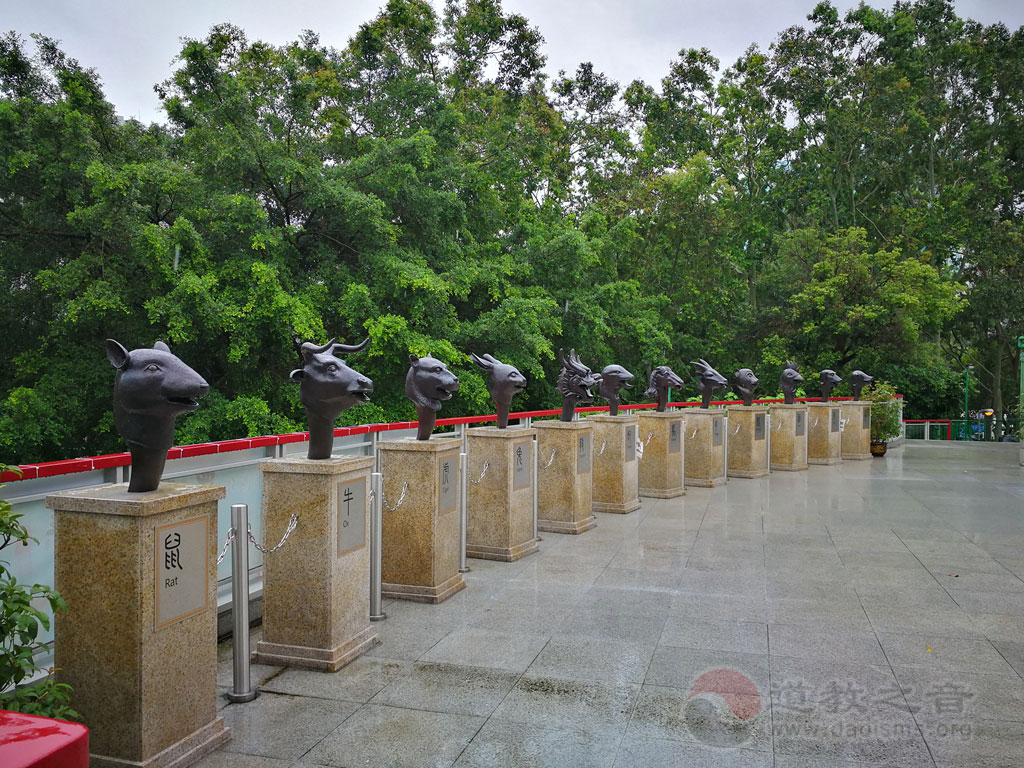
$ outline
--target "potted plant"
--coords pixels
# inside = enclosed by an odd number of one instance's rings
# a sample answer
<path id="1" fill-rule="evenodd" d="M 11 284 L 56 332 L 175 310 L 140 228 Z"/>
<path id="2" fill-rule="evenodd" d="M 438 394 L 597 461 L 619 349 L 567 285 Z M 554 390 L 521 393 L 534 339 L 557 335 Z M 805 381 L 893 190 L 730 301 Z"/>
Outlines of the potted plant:
<path id="1" fill-rule="evenodd" d="M 888 382 L 876 382 L 872 390 L 864 399 L 871 401 L 871 454 L 877 457 L 885 455 L 887 447 L 886 441 L 898 437 L 900 433 L 900 403 L 894 388 Z"/>

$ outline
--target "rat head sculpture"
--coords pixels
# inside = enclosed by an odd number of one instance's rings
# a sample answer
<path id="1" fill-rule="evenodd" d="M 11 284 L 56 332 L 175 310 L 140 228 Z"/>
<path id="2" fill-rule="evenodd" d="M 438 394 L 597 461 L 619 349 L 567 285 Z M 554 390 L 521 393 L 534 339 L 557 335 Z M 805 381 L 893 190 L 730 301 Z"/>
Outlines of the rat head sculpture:
<path id="1" fill-rule="evenodd" d="M 691 362 L 699 374 L 700 377 L 697 386 L 702 396 L 701 408 L 709 408 L 714 390 L 726 386 L 727 382 L 725 378 L 714 369 L 705 361 L 705 360 L 701 359 L 696 362 Z"/>
<path id="2" fill-rule="evenodd" d="M 145 348 L 128 351 L 116 340 L 106 339 L 105 350 L 109 361 L 116 369 L 114 392 L 114 407 L 115 423 L 119 433 L 128 445 L 132 460 L 128 493 L 152 491 L 158 488 L 168 452 L 173 443 L 175 417 L 198 408 L 197 399 L 206 395 L 209 389 L 207 382 L 195 371 L 173 354 L 165 343 L 157 341 L 152 349 Z"/>
<path id="3" fill-rule="evenodd" d="M 430 356 L 420 357 L 410 353 L 410 367 L 406 377 L 405 394 L 415 404 L 418 417 L 417 440 L 428 440 L 434 428 L 437 412 L 441 407 L 441 401 L 450 399 L 459 389 L 459 379 L 449 371 L 444 363 Z"/>
<path id="4" fill-rule="evenodd" d="M 644 392 L 645 397 L 657 397 L 657 412 L 666 412 L 668 400 L 668 390 L 673 387 L 678 389 L 682 387 L 683 382 L 669 366 L 656 366 L 650 374 L 648 389 Z"/>
<path id="5" fill-rule="evenodd" d="M 794 404 L 796 391 L 799 385 L 803 383 L 803 378 L 798 372 L 796 364 L 788 360 L 781 374 L 779 383 L 784 396 L 784 404 Z"/>
<path id="6" fill-rule="evenodd" d="M 736 371 L 733 375 L 736 390 L 740 395 L 744 406 L 751 406 L 755 390 L 759 381 L 750 368 L 744 368 Z"/>
<path id="7" fill-rule="evenodd" d="M 831 369 L 823 369 L 819 374 L 821 390 L 821 402 L 828 402 L 831 390 L 843 380 Z"/>
<path id="8" fill-rule="evenodd" d="M 559 419 L 564 422 L 571 422 L 578 402 L 590 402 L 594 399 L 590 388 L 600 383 L 589 367 L 585 366 L 580 360 L 574 349 L 570 349 L 568 356 L 564 356 L 563 349 L 559 351 L 558 360 L 561 366 L 556 387 L 558 391 L 562 396 L 562 412 Z"/>
<path id="9" fill-rule="evenodd" d="M 347 365 L 341 357 L 345 354 L 356 353 L 366 348 L 370 341 L 369 337 L 359 344 L 349 345 L 337 343 L 332 339 L 324 345 L 320 346 L 307 342 L 300 345 L 300 353 L 304 366 L 289 373 L 291 379 L 300 381 L 300 398 L 306 412 L 310 438 L 307 458 L 312 460 L 329 459 L 333 445 L 334 423 L 341 412 L 361 402 L 368 402 L 373 391 L 372 381 Z"/>
<path id="10" fill-rule="evenodd" d="M 859 370 L 855 370 L 851 373 L 850 380 L 853 398 L 855 400 L 860 400 L 862 388 L 866 385 L 870 385 L 875 381 L 873 377 Z"/>
<path id="11" fill-rule="evenodd" d="M 634 379 L 634 375 L 621 366 L 613 364 L 605 367 L 599 376 L 599 383 L 598 394 L 609 403 L 609 415 L 617 417 L 620 404 L 620 390 L 624 388 L 631 388 Z"/>
<path id="12" fill-rule="evenodd" d="M 507 428 L 511 401 L 514 395 L 526 388 L 526 380 L 519 370 L 513 366 L 505 364 L 488 354 L 480 356 L 471 353 L 472 360 L 483 370 L 489 374 L 489 391 L 497 409 L 497 428 L 502 429 Z"/>

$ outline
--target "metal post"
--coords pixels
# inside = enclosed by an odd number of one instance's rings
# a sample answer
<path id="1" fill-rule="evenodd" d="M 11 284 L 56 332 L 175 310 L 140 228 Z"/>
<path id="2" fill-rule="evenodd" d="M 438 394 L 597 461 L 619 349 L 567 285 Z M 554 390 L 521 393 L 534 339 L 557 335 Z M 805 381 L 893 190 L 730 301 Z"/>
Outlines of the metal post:
<path id="1" fill-rule="evenodd" d="M 234 532 L 234 536 L 231 547 L 232 555 L 232 599 L 233 633 L 233 687 L 226 695 L 230 702 L 242 703 L 254 700 L 259 693 L 252 688 L 250 673 L 248 547 L 248 507 L 244 504 L 231 505 L 231 525 Z"/>
<path id="2" fill-rule="evenodd" d="M 386 614 L 382 609 L 382 517 L 383 495 L 382 472 L 373 472 L 371 476 L 371 485 L 373 496 L 371 501 L 370 540 L 370 621 L 379 621 L 386 618 Z"/>
<path id="3" fill-rule="evenodd" d="M 533 538 L 539 541 L 538 518 L 538 499 L 539 477 L 539 440 L 534 440 L 532 444 L 533 456 Z"/>
<path id="4" fill-rule="evenodd" d="M 925 421 L 925 427 L 924 440 L 929 442 L 930 438 L 930 428 L 931 422 Z"/>
<path id="5" fill-rule="evenodd" d="M 468 482 L 467 461 L 467 453 L 461 452 L 459 458 L 460 504 L 459 533 L 459 573 L 467 573 L 470 569 L 467 564 L 467 529 L 468 523 L 467 486 Z"/>
<path id="6" fill-rule="evenodd" d="M 969 402 L 968 404 L 969 386 L 969 371 L 974 365 L 968 365 L 965 369 L 964 405 L 965 432 L 964 439 L 971 439 L 970 431 Z"/>

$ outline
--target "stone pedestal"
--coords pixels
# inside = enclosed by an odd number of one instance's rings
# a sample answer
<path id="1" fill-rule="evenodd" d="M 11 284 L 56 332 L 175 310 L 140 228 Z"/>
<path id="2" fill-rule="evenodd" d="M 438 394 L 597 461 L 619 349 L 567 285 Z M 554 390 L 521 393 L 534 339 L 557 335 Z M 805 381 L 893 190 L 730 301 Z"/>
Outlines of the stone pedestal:
<path id="1" fill-rule="evenodd" d="M 216 669 L 216 614 L 217 500 L 225 497 L 224 487 L 163 483 L 157 491 L 128 494 L 126 484 L 93 487 L 46 496 L 46 503 L 55 513 L 55 586 L 69 606 L 55 617 L 55 662 L 57 681 L 74 687 L 73 704 L 90 730 L 91 766 L 107 768 L 130 766 L 183 768 L 194 763 L 229 739 L 229 733 L 217 712 Z"/>
<path id="2" fill-rule="evenodd" d="M 459 569 L 459 457 L 461 441 L 445 438 L 422 441 L 408 439 L 378 442 L 378 447 L 385 505 L 382 505 L 382 597 L 438 604 L 466 587 Z M 405 483 L 407 487 L 405 499 L 397 509 L 387 509 L 398 505 Z"/>
<path id="3" fill-rule="evenodd" d="M 683 414 L 679 412 L 666 412 L 646 411 L 639 414 L 639 439 L 645 446 L 639 462 L 639 494 L 646 497 L 659 498 L 673 498 L 685 494 L 684 477 Z"/>
<path id="4" fill-rule="evenodd" d="M 684 465 L 685 485 L 700 487 L 716 487 L 727 483 L 725 444 L 725 410 L 720 408 L 698 408 L 688 407 L 683 413 L 685 420 L 684 436 L 686 447 L 686 460 Z"/>
<path id="5" fill-rule="evenodd" d="M 638 462 L 636 457 L 637 417 L 629 415 L 594 415 L 587 416 L 585 423 L 593 425 L 594 455 L 592 500 L 592 511 L 620 514 L 628 514 L 640 507 L 638 492 Z"/>
<path id="6" fill-rule="evenodd" d="M 841 442 L 841 456 L 843 460 L 868 460 L 872 458 L 870 451 L 871 433 L 871 401 L 839 401 L 840 409 L 843 422 Z"/>
<path id="7" fill-rule="evenodd" d="M 769 451 L 768 424 L 769 407 L 759 406 L 728 406 L 727 471 L 728 477 L 749 478 L 757 478 L 769 474 Z"/>
<path id="8" fill-rule="evenodd" d="M 593 463 L 593 425 L 583 422 L 539 421 L 532 425 L 536 429 L 539 466 L 538 497 L 538 529 L 545 532 L 578 534 L 593 528 L 597 523 L 592 511 Z"/>
<path id="9" fill-rule="evenodd" d="M 829 465 L 841 463 L 841 427 L 840 423 L 841 415 L 839 402 L 819 402 L 817 403 L 807 403 L 808 409 L 808 462 L 812 464 Z"/>
<path id="10" fill-rule="evenodd" d="M 369 621 L 369 477 L 374 461 L 372 457 L 313 459 L 291 457 L 260 462 L 263 478 L 264 546 L 274 546 L 284 533 L 292 513 L 298 513 L 298 524 L 281 550 L 265 556 L 263 584 L 263 633 L 252 657 L 256 663 L 291 666 L 334 673 L 380 641 Z"/>
<path id="11" fill-rule="evenodd" d="M 533 448 L 536 429 L 483 427 L 467 430 L 468 476 L 467 501 L 468 514 L 467 533 L 467 557 L 512 562 L 539 550 L 533 534 Z M 474 483 L 487 464 L 487 471 L 479 483 Z"/>
<path id="12" fill-rule="evenodd" d="M 779 404 L 770 406 L 771 422 L 770 447 L 771 452 L 770 467 L 772 471 L 799 471 L 808 469 L 807 453 L 808 441 L 808 410 L 805 404 Z"/>

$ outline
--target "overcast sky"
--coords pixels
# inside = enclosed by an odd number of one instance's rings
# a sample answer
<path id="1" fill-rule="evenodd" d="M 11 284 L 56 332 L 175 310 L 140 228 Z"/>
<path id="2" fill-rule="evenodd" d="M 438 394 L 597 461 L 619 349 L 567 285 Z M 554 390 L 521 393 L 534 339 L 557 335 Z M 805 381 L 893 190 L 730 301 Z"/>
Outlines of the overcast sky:
<path id="1" fill-rule="evenodd" d="M 168 77 L 182 37 L 202 37 L 214 23 L 228 21 L 243 28 L 250 40 L 259 39 L 278 44 L 293 40 L 304 29 L 313 29 L 325 44 L 342 47 L 361 24 L 373 18 L 386 0 L 175 0 L 157 3 L 142 0 L 0 0 L 0 33 L 12 29 L 25 36 L 37 31 L 61 41 L 65 51 L 84 65 L 95 68 L 103 80 L 106 95 L 121 115 L 147 121 L 164 119 L 152 86 Z M 766 49 L 781 30 L 804 21 L 817 0 L 504 0 L 505 11 L 521 13 L 543 33 L 548 74 L 555 75 L 560 68 L 570 71 L 586 60 L 624 85 L 638 78 L 657 85 L 680 48 L 708 47 L 727 67 L 753 42 Z M 1020 0 L 961 0 L 955 4 L 959 14 L 987 24 L 1002 22 L 1012 29 L 1024 25 L 1024 3 Z M 835 3 L 843 12 L 857 2 L 839 0 Z M 892 3 L 876 0 L 870 5 L 891 7 Z M 443 7 L 443 0 L 434 0 L 435 7 Z"/>

